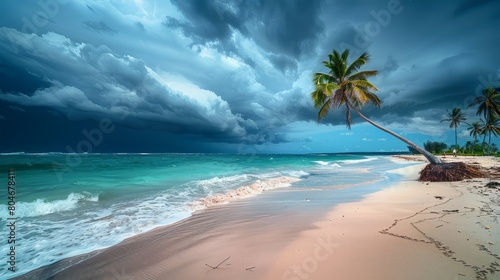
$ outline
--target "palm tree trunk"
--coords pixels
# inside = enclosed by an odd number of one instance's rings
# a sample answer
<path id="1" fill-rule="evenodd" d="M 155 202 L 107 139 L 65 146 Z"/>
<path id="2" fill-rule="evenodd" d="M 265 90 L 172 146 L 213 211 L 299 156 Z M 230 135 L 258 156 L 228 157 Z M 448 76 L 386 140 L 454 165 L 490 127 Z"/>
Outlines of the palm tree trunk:
<path id="1" fill-rule="evenodd" d="M 481 147 L 483 151 L 483 157 L 486 153 L 486 149 L 485 151 L 484 144 L 486 143 L 485 139 L 486 140 L 487 133 L 485 132 L 484 131 L 483 143 L 482 141 Z"/>
<path id="2" fill-rule="evenodd" d="M 457 136 L 457 126 L 455 126 L 455 148 L 458 149 Z"/>
<path id="3" fill-rule="evenodd" d="M 477 139 L 477 135 L 475 135 L 474 140 L 473 148 L 473 152 L 472 152 L 475 157 L 476 153 L 475 155 L 476 151 Z"/>
<path id="4" fill-rule="evenodd" d="M 441 164 L 442 162 L 441 160 L 436 157 L 431 153 L 421 148 L 407 139 L 390 130 L 383 127 L 369 119 L 360 112 L 356 107 L 351 104 L 349 100 L 346 100 L 348 106 L 353 110 L 362 118 L 369 123 L 381 130 L 397 138 L 423 154 L 428 161 L 432 164 Z"/>
<path id="5" fill-rule="evenodd" d="M 489 131 L 489 135 L 488 150 L 488 157 L 490 155 L 491 147 L 491 130 Z"/>

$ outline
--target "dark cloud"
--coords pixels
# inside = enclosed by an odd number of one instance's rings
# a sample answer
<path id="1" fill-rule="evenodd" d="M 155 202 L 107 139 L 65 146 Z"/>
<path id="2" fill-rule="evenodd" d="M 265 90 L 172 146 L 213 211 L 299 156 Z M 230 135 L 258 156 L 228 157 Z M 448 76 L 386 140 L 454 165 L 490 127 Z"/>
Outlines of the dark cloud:
<path id="1" fill-rule="evenodd" d="M 395 71 L 399 68 L 399 65 L 398 61 L 391 56 L 389 56 L 388 55 L 387 60 L 382 69 L 382 73 L 384 74 L 388 74 Z"/>
<path id="2" fill-rule="evenodd" d="M 318 0 L 310 1 L 289 1 L 285 2 L 260 0 L 262 1 L 243 1 L 245 4 L 242 9 L 245 13 L 248 23 L 252 29 L 251 33 L 259 44 L 270 51 L 277 53 L 284 53 L 295 57 L 299 57 L 305 52 L 309 52 L 315 45 L 320 36 L 325 30 L 324 24 L 318 16 L 322 8 L 323 2 Z M 264 34 L 263 38 L 257 34 Z"/>
<path id="3" fill-rule="evenodd" d="M 118 32 L 119 31 L 115 30 L 108 25 L 108 24 L 103 21 L 85 21 L 83 22 L 84 26 L 85 26 L 91 30 L 95 31 L 99 33 L 107 33 L 112 35 Z"/>
<path id="4" fill-rule="evenodd" d="M 130 57 L 118 57 L 105 47 L 96 48 L 90 45 L 78 45 L 63 37 L 41 37 L 35 36 L 28 39 L 22 33 L 9 29 L 2 29 L 4 41 L 7 33 L 30 41 L 30 47 L 17 46 L 25 56 L 37 57 L 37 63 L 29 64 L 32 60 L 26 61 L 24 66 L 38 73 L 44 73 L 46 81 L 50 81 L 50 86 L 32 92 L 4 93 L 0 95 L 0 100 L 6 101 L 26 106 L 42 106 L 56 109 L 70 118 L 78 119 L 107 117 L 128 126 L 137 128 L 147 126 L 153 129 L 170 131 L 179 133 L 198 134 L 230 142 L 240 140 L 245 136 L 245 120 L 232 113 L 226 102 L 209 92 L 200 91 L 199 100 L 169 88 L 160 82 L 153 72 L 146 67 L 143 61 Z M 39 49 L 45 49 L 44 58 L 36 56 Z M 58 74 L 58 70 L 64 67 L 65 75 Z M 39 61 L 46 61 L 42 65 Z"/>
<path id="5" fill-rule="evenodd" d="M 238 18 L 238 14 L 230 9 L 235 7 L 232 5 L 238 5 L 239 0 L 226 2 L 218 1 L 201 1 L 203 2 L 188 0 L 189 1 L 179 0 L 174 0 L 171 2 L 179 8 L 188 21 L 184 22 L 168 16 L 165 21 L 166 26 L 180 29 L 188 36 L 195 38 L 198 43 L 220 41 L 224 41 L 228 40 L 231 34 L 231 28 L 237 29 L 241 31 L 245 30 Z"/>
<path id="6" fill-rule="evenodd" d="M 225 151 L 202 141 L 197 137 L 187 137 L 170 132 L 144 129 L 139 130 L 122 126 L 112 123 L 113 130 L 109 133 L 103 133 L 102 140 L 91 146 L 80 145 L 84 141 L 88 141 L 88 137 L 82 131 L 92 132 L 99 128 L 99 122 L 94 120 L 71 120 L 60 114 L 55 114 L 46 108 L 42 107 L 26 107 L 22 110 L 9 110 L 6 103 L 0 101 L 0 112 L 6 112 L 9 117 L 4 120 L 0 119 L 2 129 L 16 135 L 16 137 L 0 137 L 0 152 L 109 152 L 174 152 L 181 151 L 204 152 L 221 152 Z M 36 146 L 32 140 L 36 138 Z"/>
<path id="7" fill-rule="evenodd" d="M 9 106 L 10 109 L 19 111 L 24 112 L 25 112 L 25 109 L 21 108 L 17 106 Z"/>
<path id="8" fill-rule="evenodd" d="M 194 38 L 197 43 L 218 42 L 223 49 L 233 50 L 230 35 L 234 28 L 244 35 L 253 38 L 259 46 L 279 56 L 285 55 L 295 57 L 300 56 L 314 47 L 319 37 L 324 31 L 324 25 L 317 15 L 320 11 L 323 1 L 319 0 L 309 1 L 289 1 L 285 2 L 273 1 L 243 1 L 239 0 L 225 1 L 200 2 L 193 0 L 173 0 L 173 4 L 177 6 L 186 18 L 187 22 L 171 17 L 166 17 L 165 26 L 181 29 L 187 36 Z"/>
<path id="9" fill-rule="evenodd" d="M 34 21 L 41 22 L 49 22 L 55 24 L 56 22 L 46 15 L 47 14 L 41 13 L 35 13 L 34 16 Z"/>
<path id="10" fill-rule="evenodd" d="M 289 56 L 271 54 L 269 57 L 270 60 L 280 71 L 285 72 L 289 71 L 293 72 L 297 71 L 298 65 L 297 61 L 292 59 Z"/>
<path id="11" fill-rule="evenodd" d="M 92 7 L 87 4 L 86 3 L 86 7 L 91 11 L 95 13 L 95 11 Z"/>
<path id="12" fill-rule="evenodd" d="M 455 9 L 454 14 L 456 16 L 461 16 L 467 13 L 473 12 L 474 10 L 487 5 L 495 2 L 495 0 L 479 0 L 481 1 L 473 0 L 463 0 L 461 5 Z"/>
<path id="13" fill-rule="evenodd" d="M 2 91 L 7 92 L 19 91 L 22 92 L 32 92 L 40 88 L 48 87 L 50 83 L 48 82 L 38 75 L 29 71 L 28 68 L 21 67 L 13 60 L 14 56 L 6 57 L 1 61 L 0 68 L 0 74 L 2 78 L 0 81 L 0 87 Z M 12 46 L 14 51 L 17 46 Z M 24 81 L 21 83 L 18 81 Z"/>
<path id="14" fill-rule="evenodd" d="M 144 25 L 140 22 L 136 22 L 136 24 L 137 28 L 141 31 L 145 31 L 145 29 Z"/>

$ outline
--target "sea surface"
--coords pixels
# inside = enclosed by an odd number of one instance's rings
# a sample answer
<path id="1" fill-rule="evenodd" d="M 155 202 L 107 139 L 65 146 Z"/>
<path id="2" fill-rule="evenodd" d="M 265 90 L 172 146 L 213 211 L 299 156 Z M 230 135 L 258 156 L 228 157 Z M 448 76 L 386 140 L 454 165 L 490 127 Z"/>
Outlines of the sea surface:
<path id="1" fill-rule="evenodd" d="M 229 203 L 233 200 L 257 195 L 275 188 L 286 188 L 297 190 L 306 188 L 335 189 L 380 183 L 395 177 L 386 172 L 412 163 L 398 162 L 387 156 L 342 155 L 328 154 L 293 155 L 191 154 L 68 154 L 54 153 L 34 154 L 20 153 L 16 154 L 0 154 L 0 217 L 2 226 L 1 235 L 4 241 L 0 241 L 0 279 L 21 275 L 32 270 L 55 262 L 59 260 L 115 245 L 127 238 L 147 231 L 159 226 L 173 223 L 188 217 L 195 211 L 217 204 Z M 16 273 L 9 272 L 5 264 L 9 252 L 7 218 L 16 218 Z M 8 210 L 7 179 L 8 169 L 15 170 L 16 193 L 14 216 Z"/>

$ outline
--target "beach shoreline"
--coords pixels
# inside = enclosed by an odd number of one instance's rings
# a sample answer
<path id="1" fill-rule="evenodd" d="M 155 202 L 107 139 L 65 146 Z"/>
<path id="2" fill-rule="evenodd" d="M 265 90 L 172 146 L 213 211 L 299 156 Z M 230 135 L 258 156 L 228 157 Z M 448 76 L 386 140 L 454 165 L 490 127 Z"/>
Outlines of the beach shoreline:
<path id="1" fill-rule="evenodd" d="M 500 275 L 499 258 L 494 252 L 499 252 L 500 228 L 496 219 L 499 213 L 498 188 L 484 188 L 491 179 L 479 179 L 448 183 L 429 183 L 416 181 L 418 174 L 425 164 L 417 164 L 393 171 L 403 176 L 401 180 L 358 201 L 342 203 L 332 207 L 323 207 L 301 212 L 290 211 L 290 200 L 266 205 L 276 195 L 287 190 L 275 190 L 268 201 L 261 199 L 246 199 L 226 205 L 219 205 L 195 213 L 192 217 L 165 227 L 160 227 L 98 252 L 85 259 L 70 258 L 24 275 L 19 279 L 34 279 L 38 277 L 93 279 L 328 279 L 333 276 L 337 279 L 494 279 Z M 470 163 L 477 162 L 487 169 L 499 164 L 495 158 L 467 158 Z M 299 209 L 308 209 L 307 200 L 303 199 L 304 207 Z M 67 267 L 54 274 L 59 268 Z"/>

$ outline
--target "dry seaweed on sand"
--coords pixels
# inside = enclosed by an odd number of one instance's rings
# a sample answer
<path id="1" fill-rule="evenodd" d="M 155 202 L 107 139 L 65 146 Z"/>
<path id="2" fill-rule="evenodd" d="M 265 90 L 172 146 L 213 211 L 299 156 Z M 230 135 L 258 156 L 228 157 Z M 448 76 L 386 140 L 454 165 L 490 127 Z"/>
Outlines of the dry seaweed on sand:
<path id="1" fill-rule="evenodd" d="M 500 183 L 495 181 L 493 181 L 488 183 L 483 187 L 494 189 L 500 189 Z"/>
<path id="2" fill-rule="evenodd" d="M 452 163 L 429 164 L 420 172 L 420 181 L 442 182 L 461 181 L 467 179 L 477 178 L 484 177 L 483 173 L 477 168 L 466 164 L 462 162 L 450 162 Z"/>

